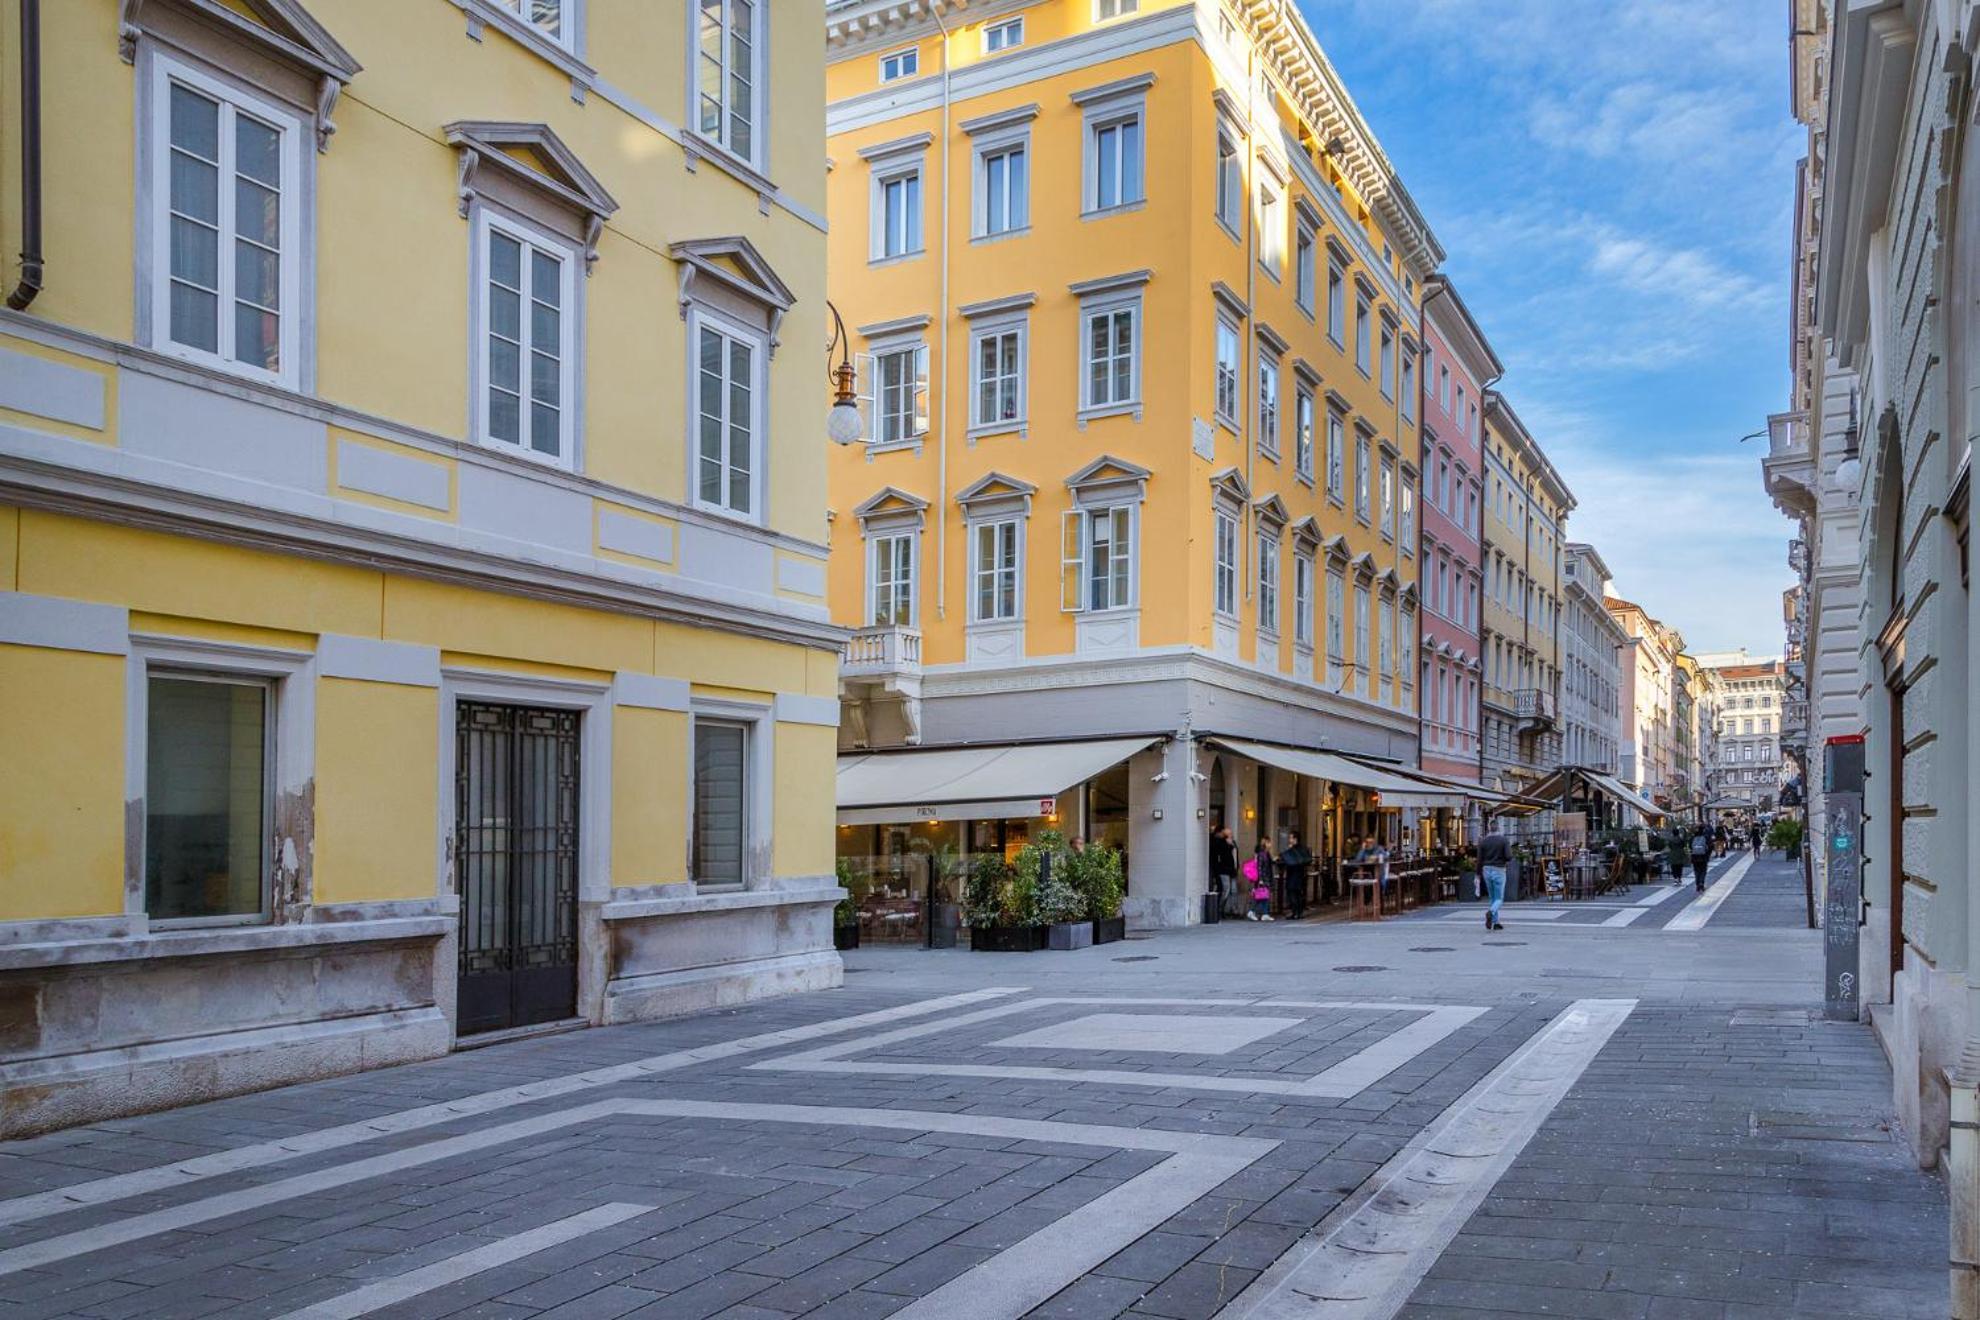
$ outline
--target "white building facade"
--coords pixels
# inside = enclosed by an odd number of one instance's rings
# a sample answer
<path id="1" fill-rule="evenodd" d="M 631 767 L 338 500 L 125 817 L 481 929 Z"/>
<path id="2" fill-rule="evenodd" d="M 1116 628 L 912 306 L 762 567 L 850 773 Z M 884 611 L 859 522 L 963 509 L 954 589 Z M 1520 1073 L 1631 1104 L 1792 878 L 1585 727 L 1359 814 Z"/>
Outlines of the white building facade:
<path id="1" fill-rule="evenodd" d="M 1603 605 L 1609 569 L 1592 546 L 1585 543 L 1569 543 L 1564 547 L 1562 701 L 1565 729 L 1564 762 L 1613 774 L 1619 770 L 1623 732 L 1621 701 L 1621 658 L 1630 640 Z"/>

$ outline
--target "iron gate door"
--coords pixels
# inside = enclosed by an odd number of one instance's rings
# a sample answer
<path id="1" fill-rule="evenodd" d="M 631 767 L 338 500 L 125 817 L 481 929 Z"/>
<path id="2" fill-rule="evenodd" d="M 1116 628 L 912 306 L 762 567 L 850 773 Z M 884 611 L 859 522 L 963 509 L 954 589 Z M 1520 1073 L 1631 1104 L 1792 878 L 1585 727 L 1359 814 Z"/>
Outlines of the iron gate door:
<path id="1" fill-rule="evenodd" d="M 576 1014 L 579 712 L 461 701 L 457 708 L 456 820 L 455 858 L 461 893 L 457 1035 L 567 1019 Z"/>

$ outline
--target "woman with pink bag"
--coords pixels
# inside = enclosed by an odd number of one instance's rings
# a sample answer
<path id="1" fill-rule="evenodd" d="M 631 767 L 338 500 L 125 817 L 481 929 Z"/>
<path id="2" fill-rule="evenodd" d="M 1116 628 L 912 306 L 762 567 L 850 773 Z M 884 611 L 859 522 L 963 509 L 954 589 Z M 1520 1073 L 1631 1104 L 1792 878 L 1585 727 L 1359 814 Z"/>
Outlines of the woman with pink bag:
<path id="1" fill-rule="evenodd" d="M 1243 865 L 1243 877 L 1250 890 L 1251 907 L 1247 914 L 1247 920 L 1271 922 L 1272 879 L 1275 865 L 1267 841 L 1262 838 L 1257 843 L 1253 854 Z"/>

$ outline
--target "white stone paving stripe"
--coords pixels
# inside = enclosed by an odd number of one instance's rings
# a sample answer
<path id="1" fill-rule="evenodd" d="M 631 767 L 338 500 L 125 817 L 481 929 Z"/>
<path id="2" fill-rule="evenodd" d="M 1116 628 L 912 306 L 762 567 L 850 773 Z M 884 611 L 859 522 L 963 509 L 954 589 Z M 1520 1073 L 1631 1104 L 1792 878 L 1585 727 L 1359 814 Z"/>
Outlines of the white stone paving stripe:
<path id="1" fill-rule="evenodd" d="M 1387 1320 L 1395 1315 L 1527 1143 L 1636 1006 L 1636 1000 L 1578 999 L 1456 1102 L 1388 1163 L 1304 1245 L 1288 1252 L 1218 1314 L 1218 1320 Z"/>
<path id="2" fill-rule="evenodd" d="M 1650 909 L 1642 906 L 1633 906 L 1617 912 L 1603 920 L 1599 925 L 1606 928 L 1626 927 L 1647 914 Z"/>
<path id="3" fill-rule="evenodd" d="M 935 1013 L 1021 992 L 1024 987 L 991 987 L 635 1060 L 579 1073 L 516 1085 L 133 1172 L 92 1180 L 0 1202 L 0 1225 L 14 1224 L 185 1185 L 194 1181 L 264 1166 L 530 1102 L 632 1080 L 697 1064 Z"/>
<path id="4" fill-rule="evenodd" d="M 1729 868 L 1699 897 L 1669 921 L 1663 929 L 1668 932 L 1687 932 L 1701 930 L 1738 886 L 1752 865 L 1754 854 L 1747 853 Z"/>
<path id="5" fill-rule="evenodd" d="M 610 1203 L 368 1285 L 289 1314 L 285 1320 L 351 1320 L 509 1263 L 649 1212 L 655 1207 L 623 1203 Z"/>
<path id="6" fill-rule="evenodd" d="M 1659 905 L 1682 891 L 1684 887 L 1682 883 L 1669 883 L 1660 885 L 1655 892 L 1637 901 L 1638 906 L 1649 907 Z"/>
<path id="7" fill-rule="evenodd" d="M 1309 1097 L 1351 1098 L 1488 1010 L 1482 1007 L 1373 1002 L 1096 998 L 1032 998 L 1016 1004 L 998 1006 L 937 1023 L 919 1025 L 749 1065 L 752 1069 L 885 1076 L 946 1076 L 1086 1083 Z M 1313 1077 L 1281 1080 L 1133 1070 L 1089 1070 L 1019 1065 L 899 1063 L 845 1059 L 890 1044 L 1049 1005 L 1218 1005 L 1422 1013 L 1424 1017 Z"/>

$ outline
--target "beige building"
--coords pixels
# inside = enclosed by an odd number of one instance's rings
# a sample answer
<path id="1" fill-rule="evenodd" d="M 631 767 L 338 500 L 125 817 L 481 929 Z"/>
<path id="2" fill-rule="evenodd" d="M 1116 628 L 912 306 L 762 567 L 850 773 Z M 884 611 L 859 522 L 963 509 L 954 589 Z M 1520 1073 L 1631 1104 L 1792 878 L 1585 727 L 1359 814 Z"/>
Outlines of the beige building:
<path id="1" fill-rule="evenodd" d="M 1631 648 L 1622 661 L 1623 692 L 1621 706 L 1625 724 L 1619 778 L 1653 800 L 1669 806 L 1677 789 L 1678 749 L 1676 695 L 1677 658 L 1683 651 L 1683 637 L 1631 601 L 1613 596 L 1605 598 L 1605 607 L 1631 641 Z"/>
<path id="2" fill-rule="evenodd" d="M 1698 664 L 1716 676 L 1724 696 L 1716 723 L 1717 742 L 1716 781 L 1722 802 L 1762 811 L 1773 811 L 1779 804 L 1783 775 L 1781 724 L 1785 690 L 1784 667 L 1780 659 L 1755 659 L 1744 650 L 1700 654 Z"/>

